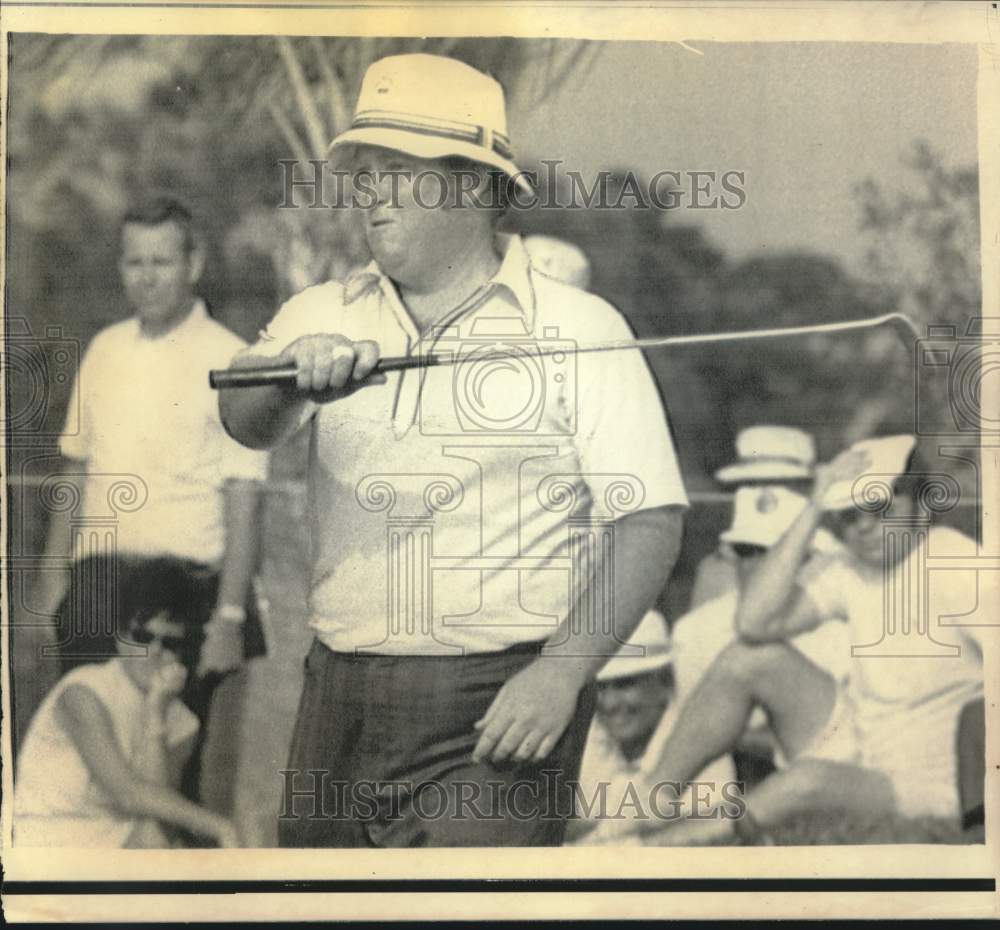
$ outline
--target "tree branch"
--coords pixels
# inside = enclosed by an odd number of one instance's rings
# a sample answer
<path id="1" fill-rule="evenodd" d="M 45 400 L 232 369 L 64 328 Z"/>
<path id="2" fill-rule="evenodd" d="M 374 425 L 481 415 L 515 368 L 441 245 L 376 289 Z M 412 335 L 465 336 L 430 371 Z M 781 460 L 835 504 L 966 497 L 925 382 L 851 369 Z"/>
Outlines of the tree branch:
<path id="1" fill-rule="evenodd" d="M 572 45 L 564 56 L 561 64 L 554 63 L 558 55 L 553 54 L 553 67 L 551 73 L 551 84 L 544 92 L 543 97 L 555 93 L 569 78 L 573 74 L 584 70 L 585 62 L 589 65 L 598 53 L 600 47 L 597 43 L 586 40 L 579 40 Z M 591 61 L 587 62 L 588 57 Z"/>
<path id="2" fill-rule="evenodd" d="M 265 104 L 268 111 L 274 120 L 295 157 L 300 163 L 305 164 L 310 160 L 310 154 L 305 144 L 298 134 L 284 110 L 272 99 L 268 99 Z"/>
<path id="3" fill-rule="evenodd" d="M 278 36 L 276 40 L 278 50 L 286 69 L 305 125 L 309 144 L 316 158 L 322 158 L 329 141 L 317 107 L 309 88 L 300 62 L 288 37 Z"/>
<path id="4" fill-rule="evenodd" d="M 461 41 L 461 37 L 448 37 L 440 40 L 433 52 L 435 54 L 443 56 L 450 56 Z"/>
<path id="5" fill-rule="evenodd" d="M 331 137 L 344 130 L 349 122 L 349 112 L 347 100 L 341 83 L 335 74 L 327 57 L 327 52 L 321 40 L 316 36 L 310 36 L 310 42 L 315 54 L 316 60 L 328 94 L 332 127 Z"/>
<path id="6" fill-rule="evenodd" d="M 359 80 L 376 58 L 377 50 L 377 39 L 370 37 L 364 37 L 359 40 L 357 46 L 357 55 L 355 73 Z"/>

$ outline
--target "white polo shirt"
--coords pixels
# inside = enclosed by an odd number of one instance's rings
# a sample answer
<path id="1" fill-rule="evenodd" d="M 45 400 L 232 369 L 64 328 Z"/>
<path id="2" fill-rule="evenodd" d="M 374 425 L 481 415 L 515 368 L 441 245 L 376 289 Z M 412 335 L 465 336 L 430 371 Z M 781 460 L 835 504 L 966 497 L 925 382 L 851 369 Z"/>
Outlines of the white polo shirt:
<path id="1" fill-rule="evenodd" d="M 852 650 L 849 684 L 852 711 L 860 743 L 860 763 L 890 776 L 900 809 L 909 816 L 925 815 L 950 817 L 958 814 L 956 741 L 959 716 L 965 704 L 982 699 L 984 691 L 984 627 L 974 618 L 981 605 L 997 604 L 996 572 L 977 573 L 972 565 L 978 552 L 976 541 L 951 528 L 935 525 L 918 545 L 886 572 L 861 569 L 846 552 L 820 562 L 801 584 L 820 614 L 846 621 Z M 948 568 L 947 560 L 965 560 L 965 567 Z M 994 622 L 994 616 L 986 609 L 986 623 Z M 928 567 L 928 560 L 939 559 L 937 567 Z"/>
<path id="2" fill-rule="evenodd" d="M 337 652 L 359 650 L 387 654 L 450 654 L 491 651 L 548 637 L 562 620 L 595 562 L 587 537 L 606 555 L 615 519 L 636 509 L 688 504 L 662 406 L 650 371 L 639 351 L 576 355 L 573 345 L 632 338 L 624 319 L 602 299 L 551 279 L 532 269 L 519 238 L 502 236 L 503 264 L 494 279 L 452 314 L 450 328 L 421 337 L 391 282 L 373 265 L 346 280 L 312 287 L 286 302 L 250 354 L 275 355 L 300 336 L 324 332 L 377 341 L 383 356 L 456 352 L 464 364 L 389 374 L 387 384 L 367 387 L 331 404 L 309 406 L 302 421 L 312 420 L 310 479 L 312 538 L 311 621 L 322 641 Z M 592 618 L 612 593 L 606 570 L 587 601 Z M 506 360 L 475 362 L 476 353 L 505 347 Z M 540 345 L 568 350 L 549 358 L 534 354 Z"/>
<path id="3" fill-rule="evenodd" d="M 267 454 L 242 447 L 225 433 L 218 415 L 217 394 L 208 386 L 208 370 L 225 367 L 245 342 L 210 317 L 200 300 L 184 320 L 161 338 L 146 338 L 134 316 L 98 332 L 83 356 L 71 398 L 70 415 L 59 445 L 63 456 L 86 463 L 81 528 L 92 526 L 102 540 L 111 532 L 118 551 L 138 555 L 170 555 L 211 564 L 221 561 L 225 546 L 223 486 L 228 479 L 264 480 L 267 473 Z M 87 543 L 77 557 L 90 553 Z M 79 408 L 79 429 L 74 418 Z"/>

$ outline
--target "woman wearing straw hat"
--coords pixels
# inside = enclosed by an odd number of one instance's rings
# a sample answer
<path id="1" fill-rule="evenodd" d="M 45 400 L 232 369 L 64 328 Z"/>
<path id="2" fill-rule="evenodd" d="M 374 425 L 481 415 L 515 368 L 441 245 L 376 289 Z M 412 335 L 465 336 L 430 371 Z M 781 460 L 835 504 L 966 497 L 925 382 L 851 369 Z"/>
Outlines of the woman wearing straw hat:
<path id="1" fill-rule="evenodd" d="M 364 226 L 374 262 L 358 274 L 306 290 L 285 304 L 257 343 L 235 363 L 246 366 L 277 360 L 297 366 L 297 388 L 265 387 L 220 393 L 222 417 L 233 436 L 251 447 L 271 447 L 310 422 L 313 563 L 309 613 L 317 637 L 306 663 L 306 678 L 286 778 L 280 842 L 288 846 L 559 845 L 594 703 L 593 678 L 654 602 L 676 559 L 686 498 L 659 396 L 644 360 L 636 352 L 576 357 L 573 344 L 632 336 L 623 319 L 604 300 L 533 271 L 520 239 L 496 235 L 504 199 L 529 187 L 511 156 L 502 88 L 493 79 L 458 61 L 428 55 L 403 55 L 375 62 L 364 78 L 352 126 L 332 143 L 333 155 L 349 159 L 359 195 L 369 190 Z M 456 352 L 470 364 L 370 376 L 380 356 Z M 510 363 L 476 367 L 477 348 L 507 346 Z M 566 353 L 532 357 L 531 350 L 541 344 L 566 346 Z"/>

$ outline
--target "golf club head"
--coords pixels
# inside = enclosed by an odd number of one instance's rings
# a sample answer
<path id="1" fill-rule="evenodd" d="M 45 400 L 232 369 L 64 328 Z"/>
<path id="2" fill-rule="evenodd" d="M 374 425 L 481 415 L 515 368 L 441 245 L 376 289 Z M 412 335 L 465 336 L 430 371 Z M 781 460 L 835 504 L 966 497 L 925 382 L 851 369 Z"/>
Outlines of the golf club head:
<path id="1" fill-rule="evenodd" d="M 886 322 L 890 324 L 903 343 L 911 350 L 914 348 L 916 343 L 923 335 L 915 322 L 908 315 L 901 313 L 893 313 L 888 316 Z"/>

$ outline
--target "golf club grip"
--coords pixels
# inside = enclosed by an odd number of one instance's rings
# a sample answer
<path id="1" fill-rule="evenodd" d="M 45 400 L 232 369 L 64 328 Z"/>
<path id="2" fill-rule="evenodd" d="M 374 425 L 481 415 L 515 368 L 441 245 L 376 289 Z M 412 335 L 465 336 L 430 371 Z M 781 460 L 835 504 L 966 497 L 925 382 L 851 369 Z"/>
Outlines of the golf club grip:
<path id="1" fill-rule="evenodd" d="M 216 390 L 228 388 L 243 388 L 269 386 L 290 385 L 295 382 L 297 373 L 296 366 L 292 363 L 276 366 L 236 368 L 210 370 L 209 375 L 209 386 Z M 373 373 L 382 373 L 434 366 L 440 364 L 440 357 L 435 355 L 417 356 L 387 357 L 380 360 L 376 365 Z"/>

